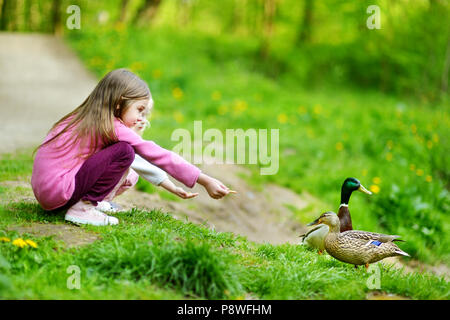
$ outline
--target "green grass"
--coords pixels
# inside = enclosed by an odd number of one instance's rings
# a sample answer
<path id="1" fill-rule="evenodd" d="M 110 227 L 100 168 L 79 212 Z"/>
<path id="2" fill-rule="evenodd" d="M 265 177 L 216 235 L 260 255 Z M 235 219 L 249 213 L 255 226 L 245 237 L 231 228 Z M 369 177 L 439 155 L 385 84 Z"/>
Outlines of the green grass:
<path id="1" fill-rule="evenodd" d="M 220 233 L 203 226 L 175 219 L 171 215 L 157 210 L 147 211 L 135 209 L 117 214 L 120 225 L 104 227 L 83 226 L 78 230 L 98 235 L 98 240 L 90 244 L 71 248 L 53 236 L 37 236 L 31 233 L 18 233 L 14 227 L 39 224 L 56 225 L 64 224 L 64 212 L 49 213 L 45 211 L 34 201 L 18 200 L 24 190 L 7 190 L 16 195 L 15 200 L 0 205 L 0 238 L 9 238 L 8 243 L 0 239 L 0 298 L 5 299 L 237 299 L 248 298 L 271 299 L 365 299 L 370 290 L 367 285 L 369 275 L 363 268 L 355 269 L 328 256 L 322 256 L 303 246 L 287 244 L 280 245 L 258 244 L 232 233 Z M 404 275 L 400 271 L 381 266 L 381 291 L 417 299 L 448 299 L 450 286 L 443 278 L 419 273 Z M 10 172 L 3 176 L 15 180 L 25 180 L 31 173 L 30 169 L 14 171 L 14 157 L 2 156 L 1 161 Z M 80 271 L 80 289 L 68 289 L 67 284 L 73 274 L 67 269 L 71 266 L 77 266 Z M 28 247 L 20 248 L 12 243 L 17 238 L 36 241 L 37 248 Z M 31 158 L 30 153 L 20 153 L 16 156 L 27 164 Z"/>
<path id="2" fill-rule="evenodd" d="M 183 128 L 193 131 L 193 120 L 203 120 L 203 129 L 216 128 L 223 132 L 229 128 L 280 129 L 280 163 L 277 175 L 261 176 L 258 165 L 248 165 L 253 175 L 248 178 L 252 184 L 261 186 L 267 182 L 275 182 L 300 193 L 307 191 L 328 204 L 316 212 L 317 217 L 322 211 L 337 210 L 341 185 L 345 178 L 351 176 L 358 178 L 366 187 L 376 191 L 371 198 L 358 193 L 352 197 L 350 205 L 355 228 L 386 233 L 399 234 L 407 241 L 405 249 L 416 258 L 429 263 L 450 261 L 450 235 L 446 231 L 450 228 L 448 184 L 450 173 L 449 153 L 450 121 L 448 105 L 437 105 L 401 97 L 389 96 L 373 91 L 347 87 L 302 88 L 290 77 L 276 78 L 268 76 L 264 68 L 270 68 L 270 61 L 260 61 L 257 54 L 259 46 L 258 41 L 225 35 L 217 36 L 164 29 L 138 30 L 107 26 L 92 30 L 86 28 L 81 32 L 68 34 L 67 40 L 86 64 L 99 78 L 114 68 L 127 67 L 136 72 L 149 83 L 155 103 L 151 127 L 143 136 L 171 150 L 178 142 L 169 140 L 174 129 Z M 298 216 L 303 222 L 309 222 L 310 214 Z"/>
<path id="3" fill-rule="evenodd" d="M 231 233 L 219 233 L 201 226 L 176 220 L 169 214 L 158 211 L 143 211 L 134 209 L 117 215 L 122 224 L 116 226 L 99 228 L 90 226 L 81 227 L 87 231 L 99 233 L 101 239 L 91 244 L 69 249 L 51 237 L 36 237 L 30 234 L 21 234 L 22 239 L 32 239 L 38 244 L 37 248 L 18 248 L 10 242 L 0 242 L 0 297 L 10 299 L 187 299 L 234 299 L 252 297 L 264 299 L 364 299 L 370 290 L 366 283 L 369 276 L 362 267 L 358 271 L 351 266 L 337 261 L 328 256 L 320 256 L 303 246 L 286 244 L 282 245 L 256 244 Z M 450 286 L 446 280 L 423 274 L 402 275 L 400 271 L 381 268 L 381 291 L 409 297 L 415 299 L 448 299 Z M 37 204 L 20 203 L 1 208 L 1 229 L 5 230 L 8 225 L 27 222 L 62 223 L 63 213 L 46 217 Z M 67 268 L 72 265 L 79 266 L 81 273 L 80 291 L 67 289 L 67 280 L 72 274 L 67 272 Z M 0 231 L 0 237 L 15 239 L 20 236 L 14 231 Z M 13 221 L 5 222 L 4 216 L 13 217 Z"/>

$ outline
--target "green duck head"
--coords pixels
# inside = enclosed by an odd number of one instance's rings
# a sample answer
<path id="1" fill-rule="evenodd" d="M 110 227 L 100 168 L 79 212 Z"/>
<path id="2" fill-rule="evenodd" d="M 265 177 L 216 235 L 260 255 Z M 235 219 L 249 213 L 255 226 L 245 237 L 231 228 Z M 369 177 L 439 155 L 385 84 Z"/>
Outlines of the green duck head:
<path id="1" fill-rule="evenodd" d="M 348 204 L 349 202 L 350 197 L 353 191 L 359 191 L 371 195 L 369 194 L 373 194 L 365 188 L 360 182 L 358 179 L 350 177 L 346 179 L 342 185 L 341 192 L 341 204 Z"/>
<path id="2" fill-rule="evenodd" d="M 340 229 L 340 222 L 339 218 L 336 213 L 332 212 L 333 211 L 324 212 L 321 216 L 311 223 L 307 226 L 312 226 L 320 224 L 324 224 L 329 226 L 330 227 L 330 231 L 336 230 L 338 233 Z"/>

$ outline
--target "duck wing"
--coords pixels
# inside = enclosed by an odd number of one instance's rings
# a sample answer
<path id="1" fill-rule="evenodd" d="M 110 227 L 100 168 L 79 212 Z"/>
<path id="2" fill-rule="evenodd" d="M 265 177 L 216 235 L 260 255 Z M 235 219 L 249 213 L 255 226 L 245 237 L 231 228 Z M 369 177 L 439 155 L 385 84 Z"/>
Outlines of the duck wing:
<path id="1" fill-rule="evenodd" d="M 363 231 L 355 230 L 350 230 L 352 231 L 347 231 L 341 234 L 346 234 L 348 237 L 356 240 L 377 241 L 384 243 L 395 241 L 404 241 L 399 239 L 397 239 L 401 237 L 398 235 L 389 235 L 377 233 Z"/>

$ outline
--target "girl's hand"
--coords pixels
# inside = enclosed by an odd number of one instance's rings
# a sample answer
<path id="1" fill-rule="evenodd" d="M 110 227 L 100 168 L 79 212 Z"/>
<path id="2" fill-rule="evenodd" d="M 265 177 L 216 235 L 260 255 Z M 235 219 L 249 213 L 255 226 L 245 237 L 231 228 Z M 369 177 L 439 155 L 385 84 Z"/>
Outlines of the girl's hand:
<path id="1" fill-rule="evenodd" d="M 223 183 L 216 179 L 208 176 L 202 173 L 201 173 L 199 177 L 197 182 L 202 185 L 203 185 L 206 190 L 210 196 L 211 197 L 215 199 L 220 199 L 230 193 L 230 191 Z"/>
<path id="2" fill-rule="evenodd" d="M 176 187 L 176 189 L 172 192 L 176 195 L 183 199 L 188 199 L 196 197 L 198 194 L 199 193 L 194 193 L 188 192 L 183 189 L 180 187 Z"/>
<path id="3" fill-rule="evenodd" d="M 183 188 L 175 186 L 175 184 L 168 179 L 166 179 L 159 185 L 164 188 L 170 192 L 178 196 L 183 199 L 188 199 L 196 197 L 198 194 L 199 193 L 194 193 L 186 192 Z"/>

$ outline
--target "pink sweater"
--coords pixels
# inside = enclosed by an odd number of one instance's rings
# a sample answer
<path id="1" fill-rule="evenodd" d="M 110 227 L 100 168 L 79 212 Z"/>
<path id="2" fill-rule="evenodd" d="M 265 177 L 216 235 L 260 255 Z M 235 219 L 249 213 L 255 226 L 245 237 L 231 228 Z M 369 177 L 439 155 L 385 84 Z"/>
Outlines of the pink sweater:
<path id="1" fill-rule="evenodd" d="M 31 183 L 35 196 L 38 201 L 45 210 L 52 210 L 62 206 L 70 199 L 74 191 L 75 185 L 75 176 L 85 160 L 81 159 L 77 156 L 81 150 L 83 154 L 88 154 L 89 146 L 80 146 L 80 143 L 70 145 L 70 147 L 65 149 L 57 149 L 57 145 L 62 145 L 64 141 L 69 138 L 73 129 L 66 132 L 54 141 L 40 148 L 37 152 L 34 162 Z M 194 186 L 198 178 L 201 171 L 195 166 L 191 164 L 175 153 L 167 150 L 159 146 L 152 141 L 143 140 L 140 136 L 117 119 L 114 120 L 115 131 L 119 141 L 123 141 L 127 142 L 134 148 L 135 152 L 150 162 L 159 167 L 190 188 Z M 50 132 L 47 136 L 45 140 L 46 141 L 62 130 L 63 126 L 59 126 Z M 104 147 L 100 145 L 96 152 Z"/>

